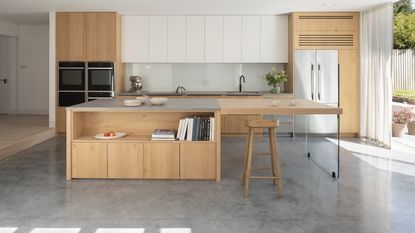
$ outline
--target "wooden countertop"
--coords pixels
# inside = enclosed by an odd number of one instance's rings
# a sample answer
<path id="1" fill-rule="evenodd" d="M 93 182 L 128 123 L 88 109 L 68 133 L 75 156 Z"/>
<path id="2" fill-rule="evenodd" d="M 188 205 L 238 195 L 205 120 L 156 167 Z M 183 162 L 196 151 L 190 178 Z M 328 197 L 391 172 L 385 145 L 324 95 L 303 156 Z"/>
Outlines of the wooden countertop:
<path id="1" fill-rule="evenodd" d="M 313 101 L 302 99 L 295 99 L 296 105 L 294 106 L 290 106 L 291 99 L 281 99 L 277 100 L 267 99 L 220 99 L 218 100 L 221 110 L 221 114 L 273 114 L 292 115 L 315 114 L 342 114 L 342 108 L 338 108 L 335 106 L 331 106 L 326 104 L 318 103 Z M 272 103 L 274 100 L 280 104 L 277 106 L 273 106 Z"/>

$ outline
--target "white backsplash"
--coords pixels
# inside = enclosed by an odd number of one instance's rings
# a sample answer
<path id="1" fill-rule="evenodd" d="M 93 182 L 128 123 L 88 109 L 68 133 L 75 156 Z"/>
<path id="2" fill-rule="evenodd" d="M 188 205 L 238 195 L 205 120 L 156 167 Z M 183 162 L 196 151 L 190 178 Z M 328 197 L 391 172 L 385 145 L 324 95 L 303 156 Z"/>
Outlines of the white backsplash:
<path id="1" fill-rule="evenodd" d="M 274 66 L 278 69 L 283 69 L 285 64 L 126 64 L 125 69 L 124 90 L 128 91 L 130 87 L 129 77 L 132 75 L 139 75 L 143 80 L 143 91 L 175 91 L 178 85 L 184 86 L 189 91 L 237 91 L 239 88 L 239 77 L 242 73 L 245 77 L 246 81 L 243 85 L 243 90 L 248 91 L 267 91 L 270 89 L 263 78 L 264 75 L 270 71 Z"/>

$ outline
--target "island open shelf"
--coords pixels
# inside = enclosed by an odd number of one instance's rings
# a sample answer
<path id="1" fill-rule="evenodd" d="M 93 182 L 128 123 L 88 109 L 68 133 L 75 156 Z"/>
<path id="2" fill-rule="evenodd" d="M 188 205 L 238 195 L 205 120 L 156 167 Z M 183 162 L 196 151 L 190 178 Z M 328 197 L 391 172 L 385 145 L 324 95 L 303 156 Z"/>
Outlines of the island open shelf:
<path id="1" fill-rule="evenodd" d="M 206 100 L 205 107 L 188 109 L 188 103 L 182 106 L 172 101 L 163 106 L 146 106 L 130 108 L 123 107 L 119 108 L 120 101 L 115 100 L 107 103 L 107 108 L 99 108 L 90 103 L 67 109 L 67 180 L 74 179 L 161 179 L 220 180 L 220 113 L 216 100 Z M 155 129 L 177 129 L 181 118 L 195 116 L 207 116 L 215 118 L 214 141 L 151 141 L 151 135 Z M 93 136 L 106 131 L 123 132 L 128 133 L 124 138 L 98 140 Z"/>

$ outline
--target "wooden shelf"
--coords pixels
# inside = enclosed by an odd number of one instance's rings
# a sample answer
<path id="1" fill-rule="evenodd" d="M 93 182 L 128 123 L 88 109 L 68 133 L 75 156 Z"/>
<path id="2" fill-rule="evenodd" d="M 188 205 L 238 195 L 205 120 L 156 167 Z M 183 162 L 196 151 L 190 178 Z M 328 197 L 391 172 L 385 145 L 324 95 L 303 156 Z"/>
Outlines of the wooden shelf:
<path id="1" fill-rule="evenodd" d="M 152 141 L 150 136 L 136 135 L 125 135 L 127 136 L 121 138 L 115 139 L 97 139 L 93 136 L 81 136 L 73 139 L 72 142 L 77 143 L 93 143 L 100 142 L 104 143 L 113 142 L 124 142 L 128 143 L 141 142 L 150 143 L 148 142 L 155 143 L 162 143 L 160 142 L 167 143 L 216 143 L 216 141 L 185 141 L 187 140 L 181 141 L 177 140 L 171 141 L 165 140 L 167 141 Z"/>

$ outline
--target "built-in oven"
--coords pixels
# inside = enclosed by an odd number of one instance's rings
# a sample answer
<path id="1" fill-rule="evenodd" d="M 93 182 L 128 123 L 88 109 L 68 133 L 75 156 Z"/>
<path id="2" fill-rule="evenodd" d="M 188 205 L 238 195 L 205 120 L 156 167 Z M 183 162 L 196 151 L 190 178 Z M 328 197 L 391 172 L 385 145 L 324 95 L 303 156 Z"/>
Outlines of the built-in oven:
<path id="1" fill-rule="evenodd" d="M 86 102 L 86 62 L 75 62 L 63 61 L 58 63 L 58 105 L 61 107 L 65 107 L 74 105 Z"/>
<path id="2" fill-rule="evenodd" d="M 85 74 L 85 62 L 59 62 L 58 70 L 59 76 L 58 84 L 59 88 L 59 91 L 84 91 L 86 90 L 85 79 L 86 81 Z"/>
<path id="3" fill-rule="evenodd" d="M 86 98 L 85 91 L 81 92 L 73 91 L 59 91 L 58 96 L 58 103 L 60 107 L 66 107 L 82 103 L 86 102 Z"/>
<path id="4" fill-rule="evenodd" d="M 113 92 L 114 90 L 114 63 L 112 62 L 88 62 L 88 91 L 98 91 L 102 92 L 104 91 L 109 92 Z"/>

